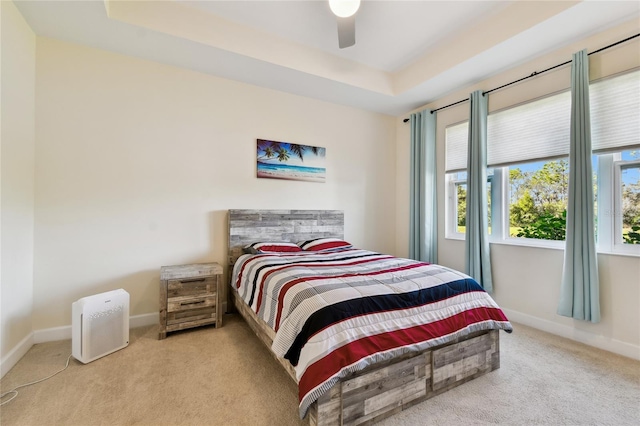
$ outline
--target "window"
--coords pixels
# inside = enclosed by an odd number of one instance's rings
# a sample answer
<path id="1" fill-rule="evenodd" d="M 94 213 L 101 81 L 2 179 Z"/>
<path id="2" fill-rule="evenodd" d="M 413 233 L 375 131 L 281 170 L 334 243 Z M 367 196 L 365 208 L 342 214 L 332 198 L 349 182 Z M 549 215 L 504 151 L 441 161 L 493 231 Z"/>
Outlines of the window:
<path id="1" fill-rule="evenodd" d="M 598 245 L 604 251 L 627 253 L 640 253 L 640 150 L 627 150 L 619 152 L 602 154 L 597 157 L 600 171 L 598 183 L 600 190 L 598 201 Z"/>
<path id="2" fill-rule="evenodd" d="M 491 240 L 522 244 L 563 247 L 568 196 L 569 161 L 570 91 L 565 91 L 491 113 L 488 118 L 488 170 L 492 171 L 488 184 Z M 596 215 L 598 251 L 604 251 L 640 254 L 640 71 L 637 70 L 591 83 L 590 88 L 594 185 L 594 210 Z M 466 204 L 466 166 L 468 121 L 447 127 L 445 132 L 446 142 L 447 217 L 446 238 L 464 238 L 464 215 Z"/>
<path id="3" fill-rule="evenodd" d="M 636 161 L 621 162 L 616 165 L 616 173 L 619 185 L 616 189 L 619 200 L 616 204 L 621 206 L 621 226 L 616 226 L 616 230 L 622 228 L 621 240 L 618 239 L 621 236 L 616 236 L 619 242 L 623 244 L 640 244 L 640 160 Z"/>
<path id="4" fill-rule="evenodd" d="M 565 240 L 565 212 L 567 208 L 568 196 L 568 179 L 569 163 L 567 157 L 556 160 L 517 164 L 508 167 L 509 193 L 509 228 L 508 237 L 515 238 L 531 238 L 547 240 Z"/>
<path id="5" fill-rule="evenodd" d="M 456 199 L 450 204 L 454 207 L 451 212 L 451 216 L 448 220 L 452 223 L 453 233 L 459 238 L 464 238 L 466 230 L 466 216 L 467 172 L 459 172 L 448 175 L 448 183 L 451 188 L 448 192 Z M 493 169 L 488 169 L 487 185 L 488 217 L 489 235 L 492 231 L 492 193 Z"/>
<path id="6" fill-rule="evenodd" d="M 459 172 L 448 176 L 450 188 L 449 193 L 456 198 L 451 204 L 453 208 L 451 214 L 452 212 L 451 220 L 453 232 L 456 234 L 464 235 L 466 230 L 466 199 L 467 189 L 466 178 L 467 172 Z"/>

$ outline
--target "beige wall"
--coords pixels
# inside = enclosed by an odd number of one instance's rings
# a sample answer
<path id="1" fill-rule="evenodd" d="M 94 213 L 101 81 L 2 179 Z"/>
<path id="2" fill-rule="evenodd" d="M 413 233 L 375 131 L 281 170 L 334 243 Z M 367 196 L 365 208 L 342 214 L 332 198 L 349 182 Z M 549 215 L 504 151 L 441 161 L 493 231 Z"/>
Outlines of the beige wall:
<path id="1" fill-rule="evenodd" d="M 32 330 L 33 280 L 34 193 L 34 154 L 35 138 L 34 133 L 35 99 L 34 95 L 35 79 L 35 36 L 12 2 L 2 1 L 0 5 L 1 23 L 1 122 L 0 149 L 1 165 L 0 230 L 1 234 L 0 295 L 0 356 L 4 362 L 10 351 L 21 341 L 29 336 Z"/>
<path id="2" fill-rule="evenodd" d="M 562 317 L 556 314 L 562 270 L 563 250 L 527 247 L 491 243 L 491 254 L 494 279 L 495 299 L 507 312 L 511 319 L 590 344 L 635 357 L 640 358 L 640 257 L 599 254 L 598 258 L 601 287 L 601 323 L 593 324 Z M 467 98 L 474 89 L 489 90 L 528 75 L 571 59 L 571 54 L 584 48 L 592 51 L 637 33 L 637 22 L 633 21 L 611 29 L 534 60 L 431 103 L 425 106 L 433 109 Z M 464 241 L 445 239 L 445 193 L 444 172 L 445 126 L 468 118 L 469 103 L 439 111 L 437 119 L 439 246 L 439 263 L 464 271 Z M 489 95 L 489 110 L 493 111 L 549 93 L 568 88 L 570 84 L 570 67 L 566 66 L 493 93 Z M 408 168 L 410 129 L 400 116 L 397 121 L 397 145 L 396 242 L 398 255 L 406 255 L 408 251 L 408 223 L 409 185 Z M 638 39 L 590 56 L 590 67 L 592 79 L 640 66 L 640 43 Z"/>
<path id="3" fill-rule="evenodd" d="M 236 208 L 344 209 L 346 238 L 360 247 L 389 252 L 394 250 L 395 209 L 389 201 L 395 192 L 395 118 L 239 83 L 169 66 L 40 37 L 37 41 L 36 106 L 36 180 L 34 329 L 41 329 L 70 324 L 71 303 L 80 297 L 121 287 L 131 293 L 131 315 L 158 312 L 159 266 L 191 262 L 226 261 L 227 235 L 226 210 Z M 256 138 L 262 138 L 327 147 L 327 180 L 325 184 L 256 178 Z"/>

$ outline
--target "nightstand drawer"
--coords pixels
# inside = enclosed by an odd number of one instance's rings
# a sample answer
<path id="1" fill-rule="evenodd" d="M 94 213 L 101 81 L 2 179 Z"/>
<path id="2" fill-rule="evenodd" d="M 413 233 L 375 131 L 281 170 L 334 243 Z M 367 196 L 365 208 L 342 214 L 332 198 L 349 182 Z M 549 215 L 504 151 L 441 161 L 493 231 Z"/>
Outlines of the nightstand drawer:
<path id="1" fill-rule="evenodd" d="M 206 278 L 191 278 L 168 280 L 167 287 L 167 296 L 171 298 L 183 296 L 192 296 L 204 294 L 214 294 L 217 290 L 217 277 L 208 277 Z"/>
<path id="2" fill-rule="evenodd" d="M 172 312 L 189 310 L 213 307 L 214 309 L 216 306 L 217 295 L 216 293 L 200 297 L 186 296 L 169 298 L 167 301 L 167 312 Z"/>
<path id="3" fill-rule="evenodd" d="M 169 312 L 167 315 L 167 325 L 168 331 L 172 331 L 172 326 L 183 323 L 188 322 L 199 321 L 211 319 L 211 321 L 215 321 L 217 312 L 215 307 L 206 307 L 208 308 L 194 309 L 183 311 Z"/>

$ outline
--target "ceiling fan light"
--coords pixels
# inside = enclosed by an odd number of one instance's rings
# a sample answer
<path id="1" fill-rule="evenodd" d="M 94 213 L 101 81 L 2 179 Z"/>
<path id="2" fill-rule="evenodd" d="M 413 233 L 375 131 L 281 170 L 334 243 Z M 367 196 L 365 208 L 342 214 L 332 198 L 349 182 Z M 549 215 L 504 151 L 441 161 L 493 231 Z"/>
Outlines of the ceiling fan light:
<path id="1" fill-rule="evenodd" d="M 329 4 L 332 11 L 336 16 L 343 18 L 349 17 L 355 14 L 359 8 L 360 4 L 360 0 L 329 0 Z"/>

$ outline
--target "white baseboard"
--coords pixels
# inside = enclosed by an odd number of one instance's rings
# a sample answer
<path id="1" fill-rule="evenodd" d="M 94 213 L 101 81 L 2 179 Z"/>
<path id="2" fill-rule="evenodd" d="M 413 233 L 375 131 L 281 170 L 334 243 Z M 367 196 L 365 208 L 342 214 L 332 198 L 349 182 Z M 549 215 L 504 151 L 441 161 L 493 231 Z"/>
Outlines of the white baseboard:
<path id="1" fill-rule="evenodd" d="M 0 378 L 4 376 L 27 352 L 34 344 L 63 340 L 71 340 L 72 332 L 71 324 L 67 326 L 56 327 L 40 330 L 36 330 L 30 333 L 4 357 L 0 361 Z M 159 313 L 155 313 L 143 314 L 130 317 L 130 328 L 135 328 L 157 324 L 159 320 Z"/>
<path id="2" fill-rule="evenodd" d="M 591 346 L 637 360 L 640 360 L 640 346 L 635 345 L 600 335 L 577 329 L 573 327 L 557 323 L 508 309 L 502 309 L 510 321 L 528 326 L 562 337 Z"/>
<path id="3" fill-rule="evenodd" d="M 4 377 L 4 376 L 27 352 L 34 344 L 34 334 L 35 333 L 31 332 L 23 339 L 0 360 L 0 378 Z"/>
<path id="4" fill-rule="evenodd" d="M 71 325 L 67 326 L 63 326 L 50 328 L 46 329 L 36 330 L 33 332 L 34 338 L 34 344 L 36 344 L 54 341 L 65 340 L 71 339 L 72 332 L 71 329 Z"/>
<path id="5" fill-rule="evenodd" d="M 71 339 L 72 335 L 72 331 L 71 324 L 67 326 L 64 326 L 34 331 L 34 343 L 41 343 L 53 341 L 66 340 Z M 136 328 L 149 325 L 158 324 L 159 318 L 159 313 L 150 313 L 130 317 L 129 322 L 130 328 Z"/>
<path id="6" fill-rule="evenodd" d="M 144 314 L 130 317 L 130 328 L 135 328 L 159 324 L 159 312 Z"/>
<path id="7" fill-rule="evenodd" d="M 71 339 L 72 335 L 72 330 L 71 325 L 67 326 L 57 327 L 40 330 L 36 330 L 34 333 L 34 343 L 42 343 L 46 342 Z M 157 324 L 159 320 L 159 313 L 151 313 L 149 314 L 143 314 L 130 317 L 129 322 L 130 328 L 136 328 L 150 325 Z"/>

